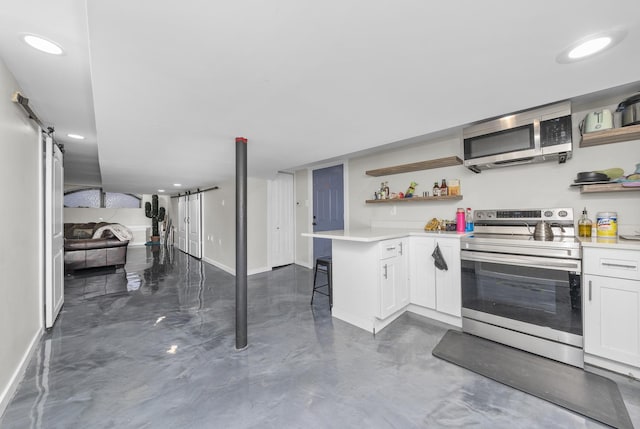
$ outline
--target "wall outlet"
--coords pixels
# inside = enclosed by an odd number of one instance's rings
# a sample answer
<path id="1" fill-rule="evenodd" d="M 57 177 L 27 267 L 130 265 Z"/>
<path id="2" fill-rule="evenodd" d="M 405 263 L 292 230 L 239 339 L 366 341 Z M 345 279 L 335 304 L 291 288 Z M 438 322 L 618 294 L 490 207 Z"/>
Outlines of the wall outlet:
<path id="1" fill-rule="evenodd" d="M 396 205 L 392 205 L 391 209 L 390 210 L 390 214 L 394 216 L 397 214 L 397 209 Z"/>

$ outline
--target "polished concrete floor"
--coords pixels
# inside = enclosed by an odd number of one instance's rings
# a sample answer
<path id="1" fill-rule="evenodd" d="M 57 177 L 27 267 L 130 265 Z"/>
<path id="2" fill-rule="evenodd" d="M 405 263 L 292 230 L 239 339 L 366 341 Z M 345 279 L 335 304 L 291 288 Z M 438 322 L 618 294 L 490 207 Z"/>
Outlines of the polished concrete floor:
<path id="1" fill-rule="evenodd" d="M 313 271 L 295 265 L 248 277 L 249 347 L 242 351 L 235 351 L 235 280 L 231 275 L 176 251 L 152 253 L 149 248 L 130 248 L 126 268 L 115 271 L 91 271 L 66 277 L 65 306 L 54 328 L 44 335 L 14 398 L 0 421 L 0 428 L 458 428 L 601 428 L 598 423 L 433 357 L 431 351 L 449 327 L 408 313 L 375 336 L 330 317 L 327 297 L 317 295 L 312 308 L 309 304 Z M 616 376 L 634 425 L 640 428 L 640 383 Z"/>

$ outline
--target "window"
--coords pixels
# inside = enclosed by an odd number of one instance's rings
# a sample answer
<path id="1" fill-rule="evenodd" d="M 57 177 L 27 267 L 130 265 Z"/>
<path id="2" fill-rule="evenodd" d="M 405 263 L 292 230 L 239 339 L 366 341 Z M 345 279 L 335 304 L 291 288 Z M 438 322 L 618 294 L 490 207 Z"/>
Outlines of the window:
<path id="1" fill-rule="evenodd" d="M 103 192 L 101 188 L 92 188 L 70 191 L 65 193 L 64 198 L 64 207 L 83 208 L 141 208 L 141 198 L 135 195 L 123 193 L 119 193 Z"/>

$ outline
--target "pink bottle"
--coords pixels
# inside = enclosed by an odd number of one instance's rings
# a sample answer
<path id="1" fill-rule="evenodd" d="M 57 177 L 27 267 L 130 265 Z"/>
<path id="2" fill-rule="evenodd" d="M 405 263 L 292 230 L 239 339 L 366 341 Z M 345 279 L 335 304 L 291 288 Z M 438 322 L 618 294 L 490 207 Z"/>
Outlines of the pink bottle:
<path id="1" fill-rule="evenodd" d="M 465 212 L 464 208 L 458 208 L 456 214 L 456 231 L 459 233 L 464 233 L 466 225 Z"/>

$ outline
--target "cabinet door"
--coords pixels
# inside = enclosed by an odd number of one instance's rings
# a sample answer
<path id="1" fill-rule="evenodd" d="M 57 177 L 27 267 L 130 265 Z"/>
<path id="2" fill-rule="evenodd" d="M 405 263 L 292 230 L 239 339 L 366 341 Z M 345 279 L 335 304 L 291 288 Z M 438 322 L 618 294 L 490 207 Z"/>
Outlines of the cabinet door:
<path id="1" fill-rule="evenodd" d="M 397 295 L 396 290 L 398 282 L 399 271 L 399 258 L 397 257 L 380 261 L 379 301 L 380 306 L 378 316 L 379 318 L 384 319 L 397 310 Z"/>
<path id="2" fill-rule="evenodd" d="M 443 257 L 447 264 L 448 268 L 446 271 L 435 269 L 436 299 L 436 308 L 438 311 L 459 317 L 461 316 L 461 288 L 460 243 L 459 239 L 437 239 L 436 242 L 439 246 Z"/>
<path id="3" fill-rule="evenodd" d="M 410 253 L 409 248 L 409 240 L 405 238 L 399 244 L 399 250 L 398 254 L 399 264 L 397 272 L 396 295 L 397 297 L 397 309 L 402 308 L 409 304 L 410 300 L 409 281 L 409 257 Z"/>
<path id="4" fill-rule="evenodd" d="M 592 275 L 585 275 L 584 320 L 584 352 L 635 366 L 640 366 L 640 281 L 614 278 Z"/>
<path id="5" fill-rule="evenodd" d="M 435 239 L 427 237 L 410 237 L 410 252 L 409 267 L 410 275 L 409 279 L 410 287 L 410 299 L 411 303 L 436 310 L 435 266 L 431 255 L 435 247 Z"/>

